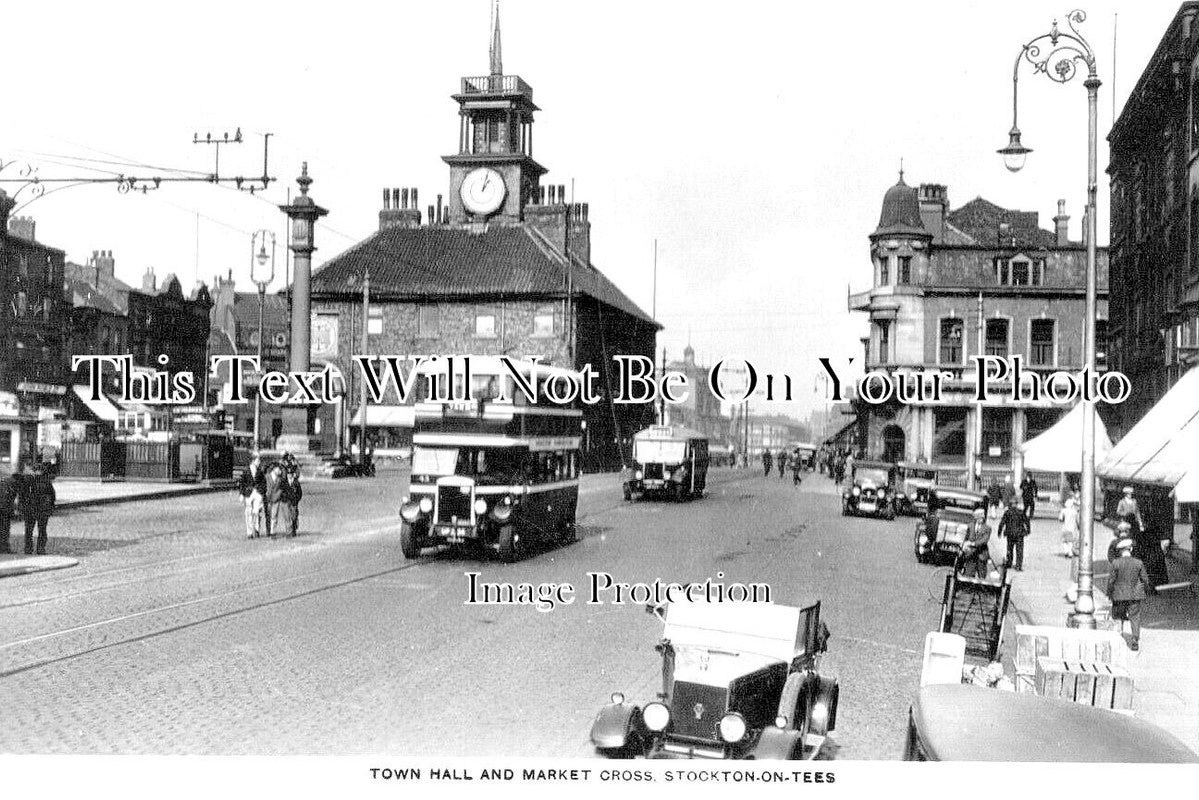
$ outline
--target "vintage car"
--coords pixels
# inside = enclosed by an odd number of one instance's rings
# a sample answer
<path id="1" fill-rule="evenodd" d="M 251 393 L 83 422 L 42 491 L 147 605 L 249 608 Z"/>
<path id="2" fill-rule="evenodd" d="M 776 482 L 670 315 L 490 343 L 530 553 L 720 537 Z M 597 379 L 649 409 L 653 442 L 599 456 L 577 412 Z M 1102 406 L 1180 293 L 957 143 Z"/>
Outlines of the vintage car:
<path id="1" fill-rule="evenodd" d="M 714 603 L 685 601 L 650 608 L 666 623 L 663 637 L 657 647 L 662 659 L 662 689 L 657 699 L 640 706 L 628 702 L 618 691 L 600 711 L 589 734 L 599 754 L 612 757 L 743 759 L 810 759 L 816 756 L 835 726 L 839 691 L 837 681 L 817 673 L 819 655 L 825 651 L 828 632 L 820 620 L 820 602 L 801 608 L 765 603 Z"/>
<path id="2" fill-rule="evenodd" d="M 903 515 L 923 515 L 927 510 L 927 499 L 929 491 L 935 486 L 939 468 L 932 464 L 911 462 L 900 462 L 897 464 L 899 485 L 896 495 L 896 512 Z"/>
<path id="3" fill-rule="evenodd" d="M 849 487 L 843 491 L 842 504 L 842 515 L 865 515 L 894 519 L 896 512 L 895 499 L 898 485 L 897 478 L 898 474 L 897 465 L 889 462 L 858 460 L 853 463 L 853 470 Z"/>
<path id="4" fill-rule="evenodd" d="M 1173 735 L 1143 720 L 1098 707 L 1026 693 L 1016 693 L 963 684 L 935 684 L 922 687 L 910 708 L 903 760 L 914 761 L 1125 763 L 1199 763 L 1199 758 Z"/>
<path id="5" fill-rule="evenodd" d="M 817 445 L 809 443 L 799 443 L 792 446 L 791 458 L 795 460 L 800 466 L 802 470 L 809 471 L 814 471 L 816 468 L 816 456 L 819 449 Z"/>
<path id="6" fill-rule="evenodd" d="M 936 532 L 926 530 L 927 518 L 916 522 L 914 537 L 914 551 L 918 563 L 933 563 L 939 560 L 956 558 L 961 551 L 975 509 L 981 508 L 985 511 L 987 507 L 987 498 L 983 493 L 949 487 L 933 486 L 927 497 L 927 503 L 936 506 L 938 515 Z"/>

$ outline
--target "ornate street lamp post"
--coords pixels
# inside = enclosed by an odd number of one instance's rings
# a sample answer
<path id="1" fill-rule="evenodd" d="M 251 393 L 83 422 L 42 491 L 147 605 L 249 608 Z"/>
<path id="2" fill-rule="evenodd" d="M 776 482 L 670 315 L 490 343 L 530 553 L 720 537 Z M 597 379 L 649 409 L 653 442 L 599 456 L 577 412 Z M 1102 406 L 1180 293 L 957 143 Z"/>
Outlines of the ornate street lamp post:
<path id="1" fill-rule="evenodd" d="M 1016 91 L 1019 68 L 1023 59 L 1033 66 L 1033 73 L 1039 73 L 1062 85 L 1070 81 L 1077 75 L 1080 63 L 1086 67 L 1086 78 L 1083 83 L 1088 93 L 1088 178 L 1084 233 L 1086 248 L 1086 301 L 1083 346 L 1083 368 L 1088 380 L 1095 368 L 1095 346 L 1097 246 L 1096 241 L 1097 149 L 1097 91 L 1102 82 L 1098 79 L 1094 52 L 1076 27 L 1087 19 L 1084 10 L 1073 10 L 1066 16 L 1069 32 L 1060 32 L 1056 20 L 1049 33 L 1037 37 L 1025 44 L 1017 57 L 1013 71 L 1013 123 L 1007 146 L 999 150 L 1008 169 L 1014 172 L 1021 168 L 1030 150 L 1022 145 L 1016 121 Z M 1092 402 L 1081 400 L 1084 406 L 1081 451 L 1081 524 L 1078 563 L 1078 594 L 1068 622 L 1072 627 L 1095 628 L 1093 586 L 1094 513 L 1095 501 L 1095 408 Z"/>
<path id="2" fill-rule="evenodd" d="M 264 311 L 266 287 L 273 281 L 275 266 L 275 233 L 264 229 L 253 233 L 251 244 L 251 279 L 258 287 L 259 303 L 257 340 L 258 373 L 261 375 L 265 370 L 263 363 Z M 254 442 L 255 450 L 261 446 L 260 432 L 261 414 L 261 394 L 255 390 Z M 269 255 L 266 248 L 268 240 L 271 246 Z"/>

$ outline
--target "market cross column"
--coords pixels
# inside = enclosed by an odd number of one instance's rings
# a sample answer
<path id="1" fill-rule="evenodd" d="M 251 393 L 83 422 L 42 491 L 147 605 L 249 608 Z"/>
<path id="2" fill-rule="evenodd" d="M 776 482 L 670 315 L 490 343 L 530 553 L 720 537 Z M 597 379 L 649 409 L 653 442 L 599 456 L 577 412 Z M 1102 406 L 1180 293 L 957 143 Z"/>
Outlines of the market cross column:
<path id="1" fill-rule="evenodd" d="M 311 288 L 311 261 L 314 250 L 314 227 L 317 220 L 327 214 L 328 210 L 317 205 L 308 195 L 309 186 L 314 181 L 308 176 L 307 162 L 303 162 L 301 175 L 297 179 L 301 194 L 293 203 L 279 207 L 290 220 L 290 236 L 289 247 L 294 255 L 291 318 L 291 333 L 289 353 L 289 372 L 306 372 L 310 366 Z M 318 445 L 320 439 L 309 434 L 309 408 L 305 406 L 286 406 L 282 412 L 283 432 L 275 444 L 276 449 L 292 452 L 308 452 Z"/>

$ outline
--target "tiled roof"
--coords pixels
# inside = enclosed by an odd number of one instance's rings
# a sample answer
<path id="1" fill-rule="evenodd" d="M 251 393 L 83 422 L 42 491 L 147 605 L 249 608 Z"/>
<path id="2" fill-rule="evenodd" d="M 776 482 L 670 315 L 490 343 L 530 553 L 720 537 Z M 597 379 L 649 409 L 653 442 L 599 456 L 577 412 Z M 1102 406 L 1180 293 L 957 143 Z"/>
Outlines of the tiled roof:
<path id="1" fill-rule="evenodd" d="M 947 221 L 980 245 L 988 246 L 1002 242 L 1005 247 L 1014 239 L 1016 245 L 1026 247 L 1053 248 L 1057 246 L 1056 233 L 1039 228 L 1037 213 L 1002 208 L 982 198 L 978 197 L 946 215 Z M 1007 232 L 1001 232 L 1000 226 L 1003 222 L 1009 226 Z"/>
<path id="2" fill-rule="evenodd" d="M 916 234 L 927 235 L 927 231 L 924 227 L 920 213 L 917 189 L 904 183 L 901 173 L 898 183 L 889 188 L 884 197 L 879 223 L 873 235 L 894 234 Z"/>
<path id="3" fill-rule="evenodd" d="M 478 234 L 465 229 L 432 227 L 383 229 L 329 261 L 312 276 L 313 295 L 357 294 L 359 273 L 364 268 L 369 268 L 372 293 L 397 298 L 439 298 L 490 295 L 563 295 L 567 287 L 567 262 L 565 256 L 529 225 L 493 226 Z M 575 259 L 573 263 L 572 283 L 575 292 L 581 293 L 647 322 L 652 319 L 594 267 Z"/>
<path id="4" fill-rule="evenodd" d="M 68 280 L 66 282 L 72 295 L 72 300 L 77 297 L 80 302 L 74 302 L 75 307 L 91 307 L 105 313 L 121 316 L 125 313 L 90 284 L 84 281 Z"/>
<path id="5" fill-rule="evenodd" d="M 259 297 L 257 292 L 236 292 L 233 307 L 233 312 L 235 320 L 238 325 L 256 327 L 258 322 Z M 288 307 L 286 295 L 268 293 L 264 296 L 263 311 L 264 326 L 273 327 L 286 326 L 288 319 Z"/>

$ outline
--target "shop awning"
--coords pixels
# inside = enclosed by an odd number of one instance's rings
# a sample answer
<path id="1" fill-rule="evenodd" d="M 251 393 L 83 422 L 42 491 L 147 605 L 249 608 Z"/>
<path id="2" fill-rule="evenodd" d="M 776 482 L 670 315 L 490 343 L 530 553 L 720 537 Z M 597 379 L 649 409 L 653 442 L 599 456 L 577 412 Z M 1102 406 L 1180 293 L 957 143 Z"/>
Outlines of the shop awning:
<path id="1" fill-rule="evenodd" d="M 119 419 L 120 410 L 102 393 L 98 400 L 93 400 L 89 386 L 83 385 L 73 385 L 72 389 L 77 398 L 85 405 L 92 414 L 102 421 L 114 423 Z"/>
<path id="2" fill-rule="evenodd" d="M 414 423 L 414 406 L 385 405 L 367 405 L 367 427 L 403 427 L 412 428 Z M 362 411 L 359 407 L 350 422 L 350 426 L 359 426 L 362 422 Z"/>
<path id="3" fill-rule="evenodd" d="M 1024 469 L 1041 472 L 1081 473 L 1081 450 L 1083 415 L 1083 405 L 1079 403 L 1053 426 L 1022 445 L 1020 449 L 1024 457 Z M 1094 438 L 1096 463 L 1101 462 L 1113 447 L 1102 419 L 1096 413 Z"/>
<path id="4" fill-rule="evenodd" d="M 1098 475 L 1103 479 L 1175 487 L 1190 471 L 1199 470 L 1199 400 L 1199 369 L 1191 369 L 1166 394 L 1120 441 L 1097 468 Z"/>

